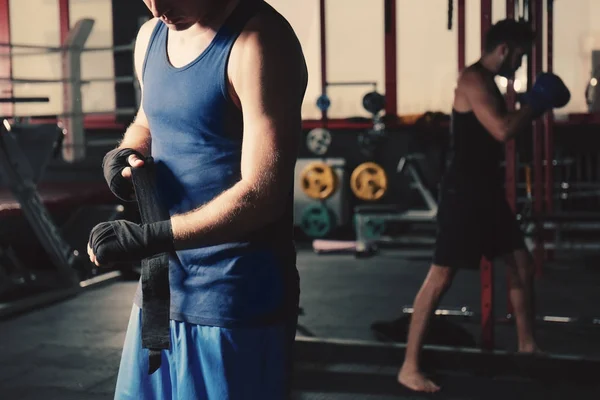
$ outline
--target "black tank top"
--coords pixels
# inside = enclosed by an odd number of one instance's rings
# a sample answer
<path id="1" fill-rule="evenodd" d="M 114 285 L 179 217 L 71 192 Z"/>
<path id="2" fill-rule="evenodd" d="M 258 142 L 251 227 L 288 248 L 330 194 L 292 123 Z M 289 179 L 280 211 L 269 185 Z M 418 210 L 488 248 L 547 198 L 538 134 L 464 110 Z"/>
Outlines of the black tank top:
<path id="1" fill-rule="evenodd" d="M 504 156 L 504 145 L 495 139 L 479 121 L 473 112 L 459 112 L 453 109 L 452 114 L 450 134 L 451 134 L 449 163 L 444 183 L 448 185 L 470 188 L 502 189 L 504 181 L 504 174 L 501 166 Z"/>

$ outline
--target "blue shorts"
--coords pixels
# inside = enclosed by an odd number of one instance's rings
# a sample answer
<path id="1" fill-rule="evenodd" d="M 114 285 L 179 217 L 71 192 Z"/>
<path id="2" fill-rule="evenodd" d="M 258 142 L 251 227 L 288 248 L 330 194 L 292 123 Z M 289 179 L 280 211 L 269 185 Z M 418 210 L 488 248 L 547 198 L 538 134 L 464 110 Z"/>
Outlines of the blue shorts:
<path id="1" fill-rule="evenodd" d="M 126 335 L 115 392 L 115 400 L 143 400 L 147 399 L 166 400 L 239 400 L 243 399 L 280 400 L 287 398 L 289 391 L 289 381 L 292 361 L 291 350 L 294 332 L 290 332 L 289 326 L 281 325 L 258 328 L 243 328 L 229 329 L 189 324 L 184 322 L 170 320 L 171 349 L 163 351 L 161 368 L 151 375 L 148 375 L 148 350 L 141 347 L 141 309 L 134 305 L 131 314 Z"/>

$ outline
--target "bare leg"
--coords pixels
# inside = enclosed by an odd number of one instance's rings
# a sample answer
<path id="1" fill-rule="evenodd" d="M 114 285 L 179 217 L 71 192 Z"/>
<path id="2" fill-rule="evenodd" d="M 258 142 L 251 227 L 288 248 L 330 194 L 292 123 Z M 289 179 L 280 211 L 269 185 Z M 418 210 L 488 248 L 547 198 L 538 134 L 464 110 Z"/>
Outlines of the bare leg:
<path id="1" fill-rule="evenodd" d="M 429 272 L 416 296 L 413 307 L 414 309 L 409 327 L 405 359 L 398 375 L 398 382 L 414 391 L 437 392 L 440 388 L 424 376 L 420 369 L 420 361 L 419 357 L 425 334 L 432 315 L 438 305 L 439 301 L 450 285 L 455 274 L 455 270 L 445 267 L 432 265 Z"/>
<path id="2" fill-rule="evenodd" d="M 530 353 L 539 351 L 534 334 L 534 317 L 533 280 L 534 270 L 530 255 L 524 250 L 518 250 L 503 257 L 508 268 L 510 287 L 509 297 L 513 307 L 515 316 L 518 340 L 518 351 Z"/>

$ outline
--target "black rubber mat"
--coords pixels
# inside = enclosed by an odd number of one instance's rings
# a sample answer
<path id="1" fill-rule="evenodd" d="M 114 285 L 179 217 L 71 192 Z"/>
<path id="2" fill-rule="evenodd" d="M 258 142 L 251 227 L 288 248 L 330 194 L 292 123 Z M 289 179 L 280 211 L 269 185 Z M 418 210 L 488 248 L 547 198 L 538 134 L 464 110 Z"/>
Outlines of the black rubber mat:
<path id="1" fill-rule="evenodd" d="M 86 400 L 111 399 L 136 282 L 120 282 L 85 291 L 76 297 L 0 322 L 0 399 Z M 427 260 L 409 260 L 396 256 L 384 256 L 366 260 L 357 260 L 349 256 L 320 257 L 304 251 L 299 254 L 299 266 L 302 282 L 302 308 L 299 333 L 318 338 L 333 338 L 375 341 L 370 329 L 372 321 L 396 318 L 403 305 L 410 303 L 426 272 Z M 436 371 L 433 376 L 444 390 L 435 396 L 410 393 L 395 382 L 396 369 L 401 361 L 394 359 L 381 365 L 360 363 L 316 363 L 298 362 L 295 377 L 295 398 L 300 400 L 335 399 L 457 399 L 599 399 L 600 387 L 594 382 L 573 383 L 555 377 L 501 378 L 447 370 Z M 585 276 L 586 266 L 572 264 L 571 269 L 546 271 L 548 280 L 539 294 L 540 300 L 546 299 L 544 306 L 548 311 L 559 305 L 574 312 L 593 312 L 598 294 L 592 290 L 598 275 L 593 269 Z M 541 332 L 540 341 L 545 349 L 559 354 L 572 353 L 591 355 L 600 354 L 599 332 L 563 327 L 554 327 Z M 479 292 L 479 274 L 460 274 L 445 300 L 445 304 L 452 305 L 467 303 L 477 307 Z M 514 330 L 511 326 L 498 327 L 498 347 L 510 350 L 514 344 Z M 502 297 L 503 272 L 498 270 L 498 308 L 506 307 Z M 474 337 L 478 337 L 478 324 L 464 324 Z"/>

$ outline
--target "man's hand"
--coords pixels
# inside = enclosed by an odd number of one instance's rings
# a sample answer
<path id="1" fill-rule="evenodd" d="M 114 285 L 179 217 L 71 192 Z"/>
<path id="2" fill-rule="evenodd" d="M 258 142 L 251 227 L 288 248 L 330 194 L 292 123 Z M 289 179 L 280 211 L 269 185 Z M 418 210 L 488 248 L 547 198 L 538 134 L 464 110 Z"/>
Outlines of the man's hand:
<path id="1" fill-rule="evenodd" d="M 130 148 L 116 148 L 105 155 L 102 165 L 105 179 L 109 187 L 115 196 L 124 201 L 134 201 L 134 193 L 133 186 L 131 182 L 131 167 L 140 167 L 144 165 L 144 156 L 135 150 Z"/>
<path id="2" fill-rule="evenodd" d="M 156 254 L 174 250 L 171 221 L 167 220 L 149 224 L 137 224 L 123 220 L 117 220 L 109 222 L 100 223 L 93 228 L 90 234 L 87 250 L 91 261 L 98 266 L 117 262 L 138 261 Z"/>

